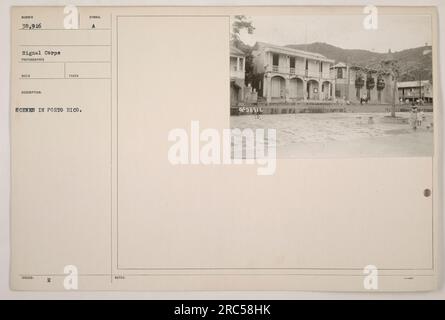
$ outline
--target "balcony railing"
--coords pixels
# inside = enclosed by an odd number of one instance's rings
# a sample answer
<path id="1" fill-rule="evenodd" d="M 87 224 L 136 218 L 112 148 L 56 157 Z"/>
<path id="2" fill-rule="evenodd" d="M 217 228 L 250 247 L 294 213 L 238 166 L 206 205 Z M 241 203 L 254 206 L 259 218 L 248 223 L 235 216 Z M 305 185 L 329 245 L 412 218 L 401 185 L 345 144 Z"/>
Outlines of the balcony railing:
<path id="1" fill-rule="evenodd" d="M 280 73 L 295 75 L 310 77 L 316 78 L 329 79 L 333 80 L 333 76 L 328 72 L 321 72 L 317 71 L 305 70 L 304 68 L 286 67 L 276 65 L 272 65 L 268 70 L 273 72 Z"/>
<path id="2" fill-rule="evenodd" d="M 243 71 L 239 71 L 231 70 L 230 72 L 230 76 L 231 78 L 235 78 L 244 79 L 245 77 L 245 72 Z"/>
<path id="3" fill-rule="evenodd" d="M 272 65 L 271 69 L 269 66 L 268 72 L 269 71 L 280 73 L 290 74 L 297 75 L 302 75 L 302 77 L 305 73 L 304 69 L 294 68 L 286 67 L 282 66 Z"/>
<path id="4" fill-rule="evenodd" d="M 307 72 L 307 76 L 309 77 L 313 77 L 317 78 L 320 77 L 320 72 L 316 71 L 306 70 Z"/>
<path id="5" fill-rule="evenodd" d="M 334 78 L 334 76 L 330 73 L 322 73 L 321 76 L 321 78 L 326 79 L 328 79 L 333 80 Z"/>

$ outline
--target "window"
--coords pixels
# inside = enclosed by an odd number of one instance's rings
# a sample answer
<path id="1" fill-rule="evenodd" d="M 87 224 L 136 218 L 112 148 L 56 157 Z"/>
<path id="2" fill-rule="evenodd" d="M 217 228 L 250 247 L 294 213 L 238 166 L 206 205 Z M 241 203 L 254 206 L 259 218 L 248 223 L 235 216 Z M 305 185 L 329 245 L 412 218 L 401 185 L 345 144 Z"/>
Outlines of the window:
<path id="1" fill-rule="evenodd" d="M 279 64 L 279 55 L 277 54 L 273 54 L 273 66 L 278 66 Z"/>
<path id="2" fill-rule="evenodd" d="M 305 65 L 305 70 L 308 70 L 308 61 L 306 58 Z"/>
<path id="3" fill-rule="evenodd" d="M 337 68 L 337 78 L 339 79 L 343 79 L 343 68 Z"/>
<path id="4" fill-rule="evenodd" d="M 235 57 L 230 57 L 230 70 L 233 71 L 238 71 L 237 60 L 237 58 Z"/>
<path id="5" fill-rule="evenodd" d="M 323 71 L 323 62 L 319 62 L 319 70 L 321 74 Z"/>
<path id="6" fill-rule="evenodd" d="M 295 57 L 290 57 L 290 68 L 295 68 Z"/>
<path id="7" fill-rule="evenodd" d="M 238 70 L 240 71 L 244 71 L 244 58 L 239 58 L 239 66 Z"/>

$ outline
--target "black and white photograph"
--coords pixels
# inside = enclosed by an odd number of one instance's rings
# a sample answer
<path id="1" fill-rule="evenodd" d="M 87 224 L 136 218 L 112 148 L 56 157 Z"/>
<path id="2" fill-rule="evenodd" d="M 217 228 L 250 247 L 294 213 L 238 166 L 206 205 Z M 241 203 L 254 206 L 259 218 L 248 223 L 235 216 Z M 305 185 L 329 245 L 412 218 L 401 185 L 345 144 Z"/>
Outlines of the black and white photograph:
<path id="1" fill-rule="evenodd" d="M 129 4 L 117 1 L 84 0 L 71 3 L 52 1 L 3 0 L 0 4 L 3 69 L 0 90 L 0 163 L 0 300 L 164 299 L 172 301 L 146 308 L 150 319 L 243 318 L 284 319 L 299 310 L 291 300 L 332 299 L 444 299 L 443 145 L 444 41 L 445 2 L 441 0 L 376 0 L 287 1 L 209 2 L 187 0 L 166 5 L 147 0 Z M 158 308 L 163 316 L 151 317 Z"/>
<path id="2" fill-rule="evenodd" d="M 348 157 L 412 157 L 433 156 L 433 114 L 435 102 L 433 98 L 432 33 L 431 17 L 427 15 L 383 15 L 371 10 L 369 16 L 363 15 L 237 16 L 231 16 L 230 69 L 230 123 L 232 129 L 240 129 L 233 135 L 242 134 L 243 129 L 276 129 L 277 158 Z"/>

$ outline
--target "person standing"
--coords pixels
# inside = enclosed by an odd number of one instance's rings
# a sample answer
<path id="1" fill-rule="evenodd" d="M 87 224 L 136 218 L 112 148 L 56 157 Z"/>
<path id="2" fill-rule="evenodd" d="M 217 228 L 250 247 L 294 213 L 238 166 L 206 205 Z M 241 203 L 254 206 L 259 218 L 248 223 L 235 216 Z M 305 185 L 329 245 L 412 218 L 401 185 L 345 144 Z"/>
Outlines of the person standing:
<path id="1" fill-rule="evenodd" d="M 361 104 L 363 104 L 363 102 L 367 103 L 367 97 L 366 93 L 364 93 L 361 98 L 360 101 Z"/>
<path id="2" fill-rule="evenodd" d="M 413 130 L 416 130 L 417 128 L 418 123 L 417 114 L 417 107 L 416 107 L 413 102 L 411 113 L 411 125 Z"/>

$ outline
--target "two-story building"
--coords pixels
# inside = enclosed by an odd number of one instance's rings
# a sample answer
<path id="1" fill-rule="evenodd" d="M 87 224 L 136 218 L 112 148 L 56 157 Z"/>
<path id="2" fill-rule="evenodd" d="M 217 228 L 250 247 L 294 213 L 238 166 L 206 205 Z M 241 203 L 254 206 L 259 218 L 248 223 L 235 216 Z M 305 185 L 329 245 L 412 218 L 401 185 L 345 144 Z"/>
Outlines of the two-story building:
<path id="1" fill-rule="evenodd" d="M 399 96 L 403 101 L 407 100 L 411 102 L 416 100 L 421 99 L 425 102 L 429 103 L 433 103 L 433 95 L 432 84 L 430 80 L 425 80 L 421 81 L 412 81 L 398 82 L 397 87 L 398 85 L 398 90 Z"/>
<path id="2" fill-rule="evenodd" d="M 244 100 L 245 80 L 245 56 L 244 52 L 232 45 L 230 47 L 230 100 L 231 106 L 235 107 Z"/>
<path id="3" fill-rule="evenodd" d="M 252 86 L 257 90 L 259 97 L 263 97 L 268 103 L 281 103 L 294 102 L 298 100 L 331 100 L 335 92 L 334 83 L 331 73 L 331 68 L 335 61 L 330 59 L 320 54 L 295 49 L 261 42 L 257 42 L 252 50 L 254 79 Z"/>
<path id="4" fill-rule="evenodd" d="M 366 97 L 369 103 L 376 104 L 391 104 L 393 100 L 393 95 L 394 81 L 392 77 L 389 73 L 380 73 L 375 70 L 358 66 L 353 66 L 340 62 L 331 67 L 335 85 L 335 97 L 336 99 L 349 101 L 353 103 L 359 103 L 362 97 Z"/>

